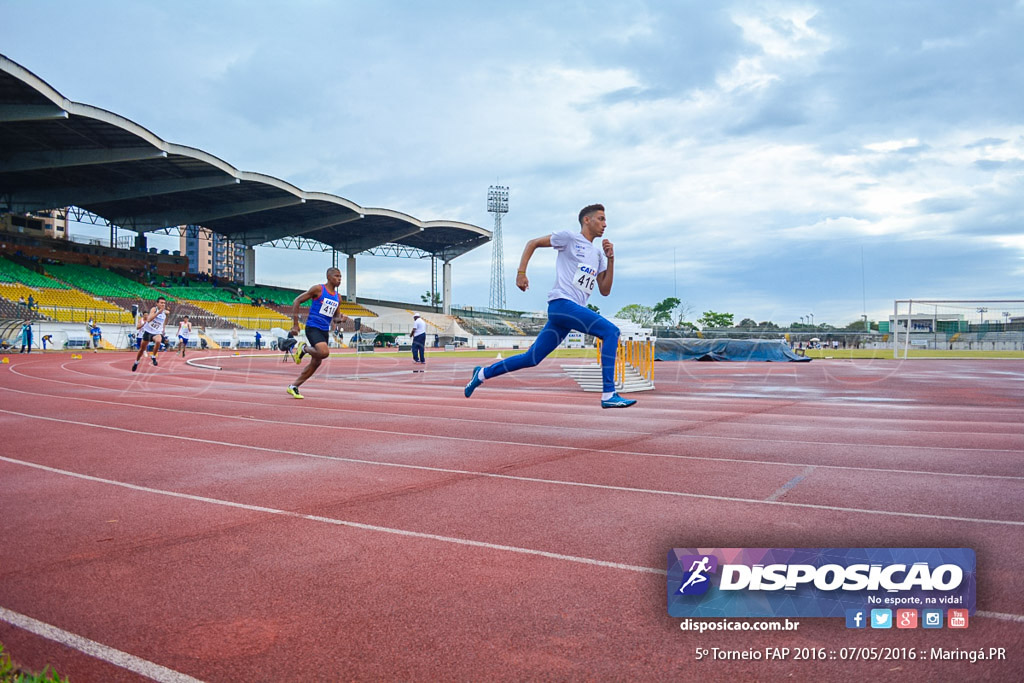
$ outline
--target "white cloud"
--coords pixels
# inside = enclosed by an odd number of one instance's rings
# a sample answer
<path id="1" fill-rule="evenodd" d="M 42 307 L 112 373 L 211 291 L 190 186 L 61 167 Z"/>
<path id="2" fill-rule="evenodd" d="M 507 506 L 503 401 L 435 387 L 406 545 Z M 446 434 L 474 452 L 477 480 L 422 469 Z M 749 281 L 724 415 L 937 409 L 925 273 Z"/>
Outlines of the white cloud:
<path id="1" fill-rule="evenodd" d="M 738 317 L 794 319 L 816 306 L 818 316 L 846 316 L 861 309 L 860 252 L 866 251 L 867 294 L 888 304 L 920 283 L 969 297 L 995 267 L 1008 274 L 997 285 L 1019 293 L 1024 164 L 1024 84 L 1014 61 L 1023 20 L 1018 7 L 999 2 L 991 11 L 965 3 L 931 15 L 883 2 L 698 4 L 686 8 L 646 2 L 564 7 L 526 1 L 515 6 L 473 9 L 354 3 L 299 3 L 286 12 L 252 4 L 243 15 L 217 5 L 143 5 L 110 1 L 94 12 L 70 3 L 7 3 L 9 20 L 0 29 L 4 52 L 71 97 L 127 115 L 166 139 L 203 148 L 239 167 L 282 177 L 306 189 L 338 193 L 364 206 L 386 206 L 423 219 L 449 218 L 491 227 L 484 202 L 487 185 L 499 182 L 512 186 L 512 208 L 505 222 L 506 273 L 511 277 L 526 239 L 572 226 L 581 205 L 602 200 L 609 208 L 609 233 L 620 255 L 613 297 L 596 302 L 605 310 L 662 299 L 676 288 L 700 310 L 733 308 Z M 429 264 L 359 256 L 361 295 L 416 301 L 429 284 Z M 303 288 L 322 275 L 325 255 L 308 252 L 268 257 L 260 250 L 258 273 L 269 281 Z M 454 262 L 456 303 L 486 304 L 490 247 L 484 246 Z M 510 306 L 540 310 L 550 281 L 550 255 L 538 254 L 531 266 L 532 291 L 521 295 L 506 278 Z M 42 23 L 64 37 L 64 58 L 20 27 Z M 359 25 L 342 40 L 331 25 Z M 149 37 L 142 29 L 156 21 L 167 30 Z M 837 283 L 828 293 L 819 292 L 822 278 Z"/>

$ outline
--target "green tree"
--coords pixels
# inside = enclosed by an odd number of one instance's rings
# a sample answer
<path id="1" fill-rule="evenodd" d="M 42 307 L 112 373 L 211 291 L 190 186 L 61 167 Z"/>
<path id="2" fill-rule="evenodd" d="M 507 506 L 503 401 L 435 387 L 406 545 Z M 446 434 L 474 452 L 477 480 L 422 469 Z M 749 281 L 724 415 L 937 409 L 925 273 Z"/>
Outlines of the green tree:
<path id="1" fill-rule="evenodd" d="M 441 304 L 441 297 L 440 293 L 427 291 L 421 297 L 421 301 L 429 305 L 436 306 Z"/>
<path id="2" fill-rule="evenodd" d="M 752 319 L 748 318 L 744 318 L 736 327 L 749 330 L 758 327 L 758 324 Z"/>
<path id="3" fill-rule="evenodd" d="M 674 310 L 680 306 L 681 302 L 678 298 L 672 297 L 668 297 L 653 307 L 653 311 L 654 315 L 653 319 L 653 323 L 672 322 L 672 314 Z"/>
<path id="4" fill-rule="evenodd" d="M 844 326 L 842 329 L 849 331 L 858 332 L 863 332 L 868 330 L 870 323 L 867 323 L 863 318 L 858 320 L 853 321 Z"/>
<path id="5" fill-rule="evenodd" d="M 592 304 L 588 303 L 587 308 L 595 312 L 596 313 L 600 313 L 600 308 Z"/>
<path id="6" fill-rule="evenodd" d="M 705 329 L 710 328 L 714 329 L 719 328 L 731 327 L 733 324 L 733 314 L 729 313 L 719 313 L 712 311 L 705 311 L 701 318 L 697 320 L 697 324 Z"/>
<path id="7" fill-rule="evenodd" d="M 630 304 L 621 309 L 615 316 L 616 318 L 627 319 L 636 324 L 646 327 L 653 322 L 655 313 L 653 308 L 637 304 Z"/>

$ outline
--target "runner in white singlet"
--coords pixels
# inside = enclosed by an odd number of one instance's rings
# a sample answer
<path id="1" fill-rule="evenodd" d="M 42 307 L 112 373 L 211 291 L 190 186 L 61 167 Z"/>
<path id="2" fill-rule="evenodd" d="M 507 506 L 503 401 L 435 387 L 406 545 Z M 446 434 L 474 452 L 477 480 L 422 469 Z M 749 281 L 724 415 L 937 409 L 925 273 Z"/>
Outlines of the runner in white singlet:
<path id="1" fill-rule="evenodd" d="M 185 315 L 179 325 L 178 333 L 178 346 L 176 350 L 183 358 L 189 342 L 192 326 L 188 315 Z"/>
<path id="2" fill-rule="evenodd" d="M 166 307 L 166 299 L 162 296 L 157 299 L 156 305 L 152 307 L 146 316 L 140 330 L 142 334 L 142 341 L 131 372 L 137 371 L 139 362 L 150 342 L 154 342 L 154 349 L 150 358 L 153 365 L 158 366 L 157 355 L 164 337 L 164 330 L 169 312 Z"/>

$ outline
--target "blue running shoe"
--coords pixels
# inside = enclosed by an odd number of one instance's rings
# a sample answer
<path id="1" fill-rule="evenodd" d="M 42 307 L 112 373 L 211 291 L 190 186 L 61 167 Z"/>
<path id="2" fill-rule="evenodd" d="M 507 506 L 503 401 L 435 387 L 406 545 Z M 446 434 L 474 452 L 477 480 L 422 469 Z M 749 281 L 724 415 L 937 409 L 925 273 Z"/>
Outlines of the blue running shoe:
<path id="1" fill-rule="evenodd" d="M 626 399 L 615 393 L 609 399 L 600 401 L 602 408 L 625 408 L 633 405 L 638 401 L 631 399 Z"/>
<path id="2" fill-rule="evenodd" d="M 471 397 L 474 390 L 483 383 L 479 378 L 479 373 L 481 369 L 481 365 L 474 368 L 472 377 L 469 383 L 465 386 L 464 393 L 467 398 Z"/>

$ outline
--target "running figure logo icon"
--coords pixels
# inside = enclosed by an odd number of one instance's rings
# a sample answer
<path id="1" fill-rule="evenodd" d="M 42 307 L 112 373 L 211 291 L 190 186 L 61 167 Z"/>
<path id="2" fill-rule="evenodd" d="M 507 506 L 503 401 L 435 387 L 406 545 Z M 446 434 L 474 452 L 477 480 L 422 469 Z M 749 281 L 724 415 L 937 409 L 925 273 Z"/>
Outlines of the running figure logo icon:
<path id="1" fill-rule="evenodd" d="M 683 582 L 678 592 L 683 595 L 700 595 L 706 593 L 710 586 L 709 575 L 717 571 L 718 559 L 715 555 L 690 555 L 680 558 L 680 567 L 689 566 Z"/>

